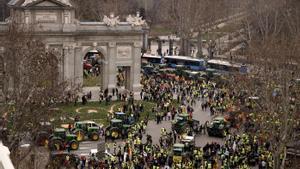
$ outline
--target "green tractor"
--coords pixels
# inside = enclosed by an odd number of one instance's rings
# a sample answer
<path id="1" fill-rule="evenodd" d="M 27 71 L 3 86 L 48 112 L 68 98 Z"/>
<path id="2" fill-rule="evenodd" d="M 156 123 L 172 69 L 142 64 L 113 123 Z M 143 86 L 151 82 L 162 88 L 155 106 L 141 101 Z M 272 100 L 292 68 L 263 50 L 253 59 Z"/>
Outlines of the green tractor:
<path id="1" fill-rule="evenodd" d="M 66 130 L 67 129 L 61 128 L 58 128 L 54 129 L 53 133 L 49 138 L 49 146 L 50 150 L 62 150 L 66 149 L 65 145 L 67 145 L 69 146 L 71 150 L 76 150 L 79 148 L 79 144 L 77 140 L 77 136 L 73 134 L 68 134 Z"/>
<path id="2" fill-rule="evenodd" d="M 122 120 L 123 124 L 132 125 L 136 122 L 136 121 L 133 116 L 128 116 L 126 113 L 122 112 L 116 112 L 114 113 L 115 119 L 117 119 Z"/>
<path id="3" fill-rule="evenodd" d="M 209 136 L 221 137 L 225 137 L 228 132 L 230 128 L 230 123 L 225 119 L 223 118 L 225 117 L 216 117 L 208 124 L 207 128 L 207 132 Z"/>
<path id="4" fill-rule="evenodd" d="M 190 119 L 189 115 L 186 113 L 182 113 L 184 114 L 179 114 L 172 123 L 172 130 L 174 130 L 178 133 L 181 134 L 187 132 L 190 128 L 194 128 L 194 124 L 195 125 L 199 124 L 199 121 L 192 119 Z"/>
<path id="5" fill-rule="evenodd" d="M 74 128 L 72 129 L 72 133 L 74 133 L 77 137 L 77 141 L 81 141 L 85 140 L 86 136 L 90 139 L 90 140 L 95 141 L 99 140 L 99 131 L 103 127 L 92 121 L 79 121 L 74 123 Z"/>
<path id="6" fill-rule="evenodd" d="M 174 167 L 175 168 L 180 167 L 178 168 L 182 168 L 182 162 L 183 160 L 191 157 L 193 151 L 194 150 L 189 148 L 187 144 L 183 143 L 184 144 L 180 143 L 177 143 L 173 145 L 173 152 L 170 154 L 172 155 L 174 164 L 173 163 Z M 174 166 L 176 166 L 178 167 L 176 167 Z"/>
<path id="7" fill-rule="evenodd" d="M 106 128 L 105 135 L 107 137 L 115 139 L 121 138 L 129 129 L 131 126 L 132 125 L 124 124 L 124 121 L 123 121 L 119 119 L 113 119 L 110 121 L 110 125 Z"/>

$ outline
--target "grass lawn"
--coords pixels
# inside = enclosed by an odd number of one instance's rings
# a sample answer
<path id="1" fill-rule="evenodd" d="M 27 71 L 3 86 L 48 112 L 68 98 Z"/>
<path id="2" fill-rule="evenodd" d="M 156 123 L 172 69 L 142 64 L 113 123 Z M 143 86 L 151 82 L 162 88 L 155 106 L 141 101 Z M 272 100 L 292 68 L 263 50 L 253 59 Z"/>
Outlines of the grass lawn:
<path id="1" fill-rule="evenodd" d="M 146 117 L 149 112 L 149 117 L 150 119 L 154 119 L 155 118 L 155 114 L 152 114 L 151 112 L 153 107 L 155 107 L 156 103 L 152 102 L 141 101 L 136 101 L 136 103 L 140 104 L 142 102 L 143 106 L 144 106 L 144 110 L 141 114 L 141 119 L 147 118 Z M 120 103 L 116 105 L 113 110 L 115 111 L 113 112 L 118 111 L 119 108 L 123 106 L 123 103 Z"/>
<path id="2" fill-rule="evenodd" d="M 60 127 L 62 123 L 63 124 L 73 123 L 74 121 L 75 116 L 79 115 L 81 121 L 85 120 L 89 120 L 94 121 L 99 124 L 104 124 L 102 125 L 106 126 L 110 123 L 107 120 L 107 113 L 112 112 L 110 111 L 114 112 L 118 111 L 118 108 L 122 107 L 125 102 L 115 101 L 114 101 L 107 105 L 105 103 L 93 102 L 88 102 L 85 106 L 80 103 L 78 103 L 75 107 L 73 103 L 59 105 L 57 108 L 56 107 L 50 116 L 51 121 L 56 127 Z M 152 112 L 152 108 L 156 106 L 156 102 L 136 101 L 134 102 L 138 104 L 142 102 L 143 106 L 144 106 L 144 110 L 141 114 L 141 119 L 144 119 L 147 115 L 149 112 L 149 119 L 152 120 L 155 118 L 155 114 L 151 113 Z M 177 107 L 180 105 L 176 102 L 174 100 L 171 104 Z"/>
<path id="3" fill-rule="evenodd" d="M 81 105 L 80 102 L 76 107 L 72 104 L 66 105 L 62 105 L 57 108 L 57 110 L 53 116 L 55 120 L 55 122 L 54 122 L 56 126 L 60 126 L 60 124 L 73 123 L 74 118 L 77 114 L 78 115 L 80 116 L 80 120 L 91 120 L 104 125 L 105 126 L 106 126 L 110 123 L 107 121 L 107 113 L 112 110 L 114 112 L 118 110 L 118 108 L 122 107 L 125 102 L 115 101 L 107 105 L 104 103 L 94 102 L 90 102 L 85 105 Z M 155 115 L 151 114 L 152 107 L 154 107 L 156 103 L 150 102 L 145 102 L 143 101 L 144 108 L 144 112 L 142 112 L 141 117 L 141 119 L 145 118 L 148 112 L 150 116 L 150 119 L 154 119 Z M 140 101 L 136 101 L 136 103 L 140 103 Z"/>
<path id="4" fill-rule="evenodd" d="M 89 77 L 85 77 L 83 80 L 83 86 L 85 87 L 100 86 L 101 79 L 100 78 L 102 77 L 97 76 L 99 77 L 95 76 L 87 76 Z"/>

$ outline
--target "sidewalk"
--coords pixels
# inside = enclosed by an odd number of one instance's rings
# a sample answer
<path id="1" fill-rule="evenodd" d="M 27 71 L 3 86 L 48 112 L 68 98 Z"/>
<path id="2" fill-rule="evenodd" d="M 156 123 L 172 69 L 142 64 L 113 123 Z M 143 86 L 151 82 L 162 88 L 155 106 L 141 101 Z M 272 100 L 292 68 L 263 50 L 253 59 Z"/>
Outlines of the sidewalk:
<path id="1" fill-rule="evenodd" d="M 83 86 L 82 91 L 79 95 L 79 101 L 81 101 L 81 97 L 85 94 L 88 94 L 90 91 L 92 94 L 92 98 L 88 101 L 90 101 L 94 102 L 99 101 L 100 96 L 99 98 L 100 87 L 94 86 L 96 87 L 84 87 Z M 128 91 L 123 87 L 119 88 L 118 89 L 118 93 L 121 93 L 130 92 Z M 140 100 L 140 93 L 134 93 L 134 99 L 136 100 Z M 112 97 L 113 102 L 114 101 L 117 100 L 117 96 L 116 95 Z"/>

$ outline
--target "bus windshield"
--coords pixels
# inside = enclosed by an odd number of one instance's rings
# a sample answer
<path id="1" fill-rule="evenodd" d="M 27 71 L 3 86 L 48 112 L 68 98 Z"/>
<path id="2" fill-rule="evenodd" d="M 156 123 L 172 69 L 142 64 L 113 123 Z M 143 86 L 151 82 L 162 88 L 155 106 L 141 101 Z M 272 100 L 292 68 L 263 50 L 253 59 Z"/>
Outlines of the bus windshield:
<path id="1" fill-rule="evenodd" d="M 234 72 L 239 72 L 241 68 L 241 65 L 230 63 L 227 61 L 219 60 L 211 59 L 213 60 L 208 60 L 207 63 L 208 67 L 212 69 L 221 70 L 219 71 Z"/>

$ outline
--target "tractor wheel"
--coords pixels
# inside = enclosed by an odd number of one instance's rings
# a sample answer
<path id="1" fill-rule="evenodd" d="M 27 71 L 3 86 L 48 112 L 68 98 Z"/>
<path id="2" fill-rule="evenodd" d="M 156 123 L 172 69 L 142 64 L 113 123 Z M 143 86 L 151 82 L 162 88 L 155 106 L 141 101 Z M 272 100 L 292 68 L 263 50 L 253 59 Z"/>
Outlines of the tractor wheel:
<path id="1" fill-rule="evenodd" d="M 58 151 L 62 149 L 63 147 L 63 142 L 60 140 L 54 139 L 56 140 L 51 140 L 50 143 L 50 147 L 49 145 L 50 150 L 55 151 L 55 150 Z"/>
<path id="2" fill-rule="evenodd" d="M 77 150 L 79 147 L 79 143 L 76 141 L 72 141 L 70 144 L 71 149 L 73 150 Z"/>
<path id="3" fill-rule="evenodd" d="M 111 132 L 111 137 L 115 139 L 119 138 L 120 137 L 120 133 L 118 129 L 117 128 L 113 128 L 112 130 L 111 128 L 110 134 Z"/>
<path id="4" fill-rule="evenodd" d="M 119 133 L 117 131 L 113 131 L 111 134 L 112 138 L 118 139 L 117 138 L 119 137 Z"/>
<path id="5" fill-rule="evenodd" d="M 92 141 L 96 141 L 99 140 L 99 136 L 98 133 L 94 132 L 90 135 Z"/>
<path id="6" fill-rule="evenodd" d="M 79 142 L 84 140 L 85 136 L 83 131 L 79 130 L 75 132 L 75 134 L 77 137 L 77 141 L 79 141 Z"/>

